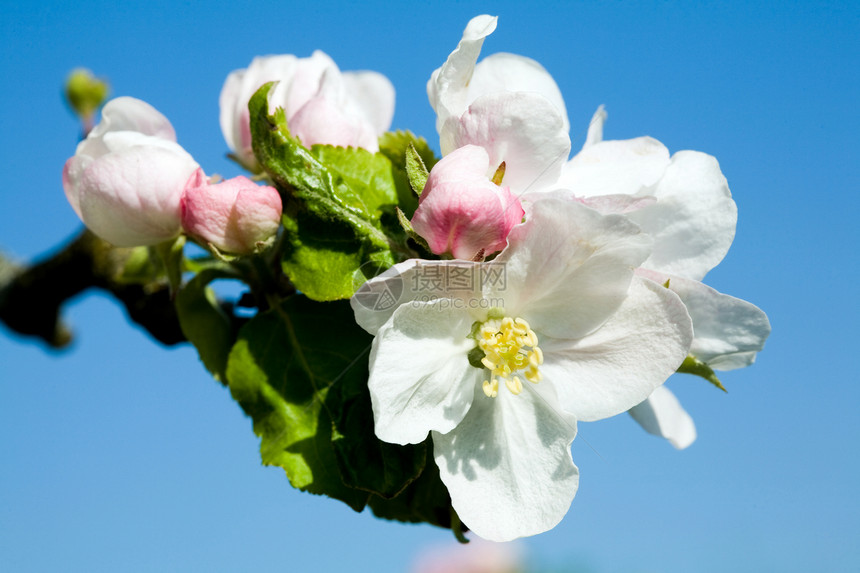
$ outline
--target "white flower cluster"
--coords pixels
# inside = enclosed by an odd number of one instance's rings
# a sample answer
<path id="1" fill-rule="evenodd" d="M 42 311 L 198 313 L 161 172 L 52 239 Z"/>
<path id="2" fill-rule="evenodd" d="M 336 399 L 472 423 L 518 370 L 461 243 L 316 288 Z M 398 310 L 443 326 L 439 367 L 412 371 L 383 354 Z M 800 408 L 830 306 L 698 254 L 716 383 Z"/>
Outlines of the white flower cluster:
<path id="1" fill-rule="evenodd" d="M 683 449 L 695 439 L 694 423 L 663 384 L 689 356 L 719 370 L 749 366 L 771 330 L 765 314 L 753 305 L 708 288 L 700 280 L 724 257 L 734 238 L 737 209 L 715 158 L 697 151 L 670 152 L 650 137 L 621 141 L 603 141 L 604 110 L 596 111 L 582 149 L 570 159 L 569 123 L 560 91 L 551 76 L 532 59 L 501 53 L 477 62 L 484 38 L 495 30 L 496 18 L 479 15 L 468 24 L 460 43 L 428 82 L 428 96 L 435 111 L 444 158 L 431 172 L 413 223 L 436 253 L 450 253 L 462 260 L 409 260 L 365 284 L 352 302 L 357 322 L 375 337 L 370 358 L 370 387 L 377 437 L 398 444 L 420 443 L 431 434 L 436 464 L 461 520 L 479 536 L 499 542 L 552 529 L 568 511 L 580 479 L 569 450 L 579 421 L 598 420 L 629 411 L 643 427 Z M 395 292 L 394 301 L 382 307 L 363 304 L 362 292 Z M 518 209 L 515 224 L 504 213 Z"/>
<path id="2" fill-rule="evenodd" d="M 752 304 L 715 291 L 700 281 L 727 253 L 735 234 L 737 209 L 715 157 L 691 150 L 671 154 L 658 140 L 646 137 L 620 141 L 602 140 L 606 113 L 599 107 L 590 124 L 583 147 L 572 158 L 568 119 L 560 89 L 541 64 L 519 55 L 497 54 L 478 61 L 484 39 L 496 29 L 495 17 L 479 16 L 470 21 L 458 46 L 427 83 L 443 157 L 427 175 L 411 225 L 432 252 L 447 260 L 406 260 L 366 283 L 351 301 L 357 323 L 375 337 L 370 357 L 369 384 L 377 438 L 394 444 L 416 444 L 432 437 L 434 458 L 458 515 L 469 528 L 487 540 L 504 541 L 549 530 L 565 516 L 577 490 L 580 475 L 569 450 L 579 421 L 594 421 L 627 412 L 649 432 L 662 436 L 680 450 L 696 440 L 694 423 L 663 383 L 685 363 L 720 370 L 751 365 L 771 330 L 766 315 Z M 185 233 L 199 242 L 229 253 L 250 254 L 270 243 L 280 227 L 282 208 L 280 193 L 241 176 L 215 185 L 177 141 L 171 123 L 150 105 L 132 98 L 117 98 L 105 106 L 101 121 L 65 165 L 63 180 L 68 201 L 89 228 L 117 246 L 155 245 Z M 269 93 L 269 106 L 283 108 L 289 130 L 306 148 L 318 143 L 379 151 L 378 136 L 390 128 L 395 92 L 386 77 L 374 72 L 341 72 L 329 57 L 317 51 L 311 57 L 267 56 L 229 75 L 221 93 L 221 128 L 235 159 L 254 172 L 261 168 L 253 154 L 248 101 L 264 82 L 279 82 Z M 366 304 L 380 293 L 386 304 Z"/>

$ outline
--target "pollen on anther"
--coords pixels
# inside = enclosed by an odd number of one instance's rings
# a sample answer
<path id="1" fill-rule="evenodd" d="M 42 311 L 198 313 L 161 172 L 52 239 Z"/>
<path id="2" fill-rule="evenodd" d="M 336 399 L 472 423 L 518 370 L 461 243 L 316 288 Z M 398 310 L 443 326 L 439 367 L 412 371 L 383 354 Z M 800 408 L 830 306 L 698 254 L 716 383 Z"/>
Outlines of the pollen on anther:
<path id="1" fill-rule="evenodd" d="M 478 347 L 485 353 L 480 363 L 490 371 L 490 379 L 483 382 L 483 392 L 490 397 L 498 396 L 499 378 L 504 379 L 505 385 L 512 394 L 516 395 L 522 392 L 523 386 L 522 377 L 532 383 L 538 383 L 541 378 L 538 368 L 543 362 L 543 354 L 538 346 L 538 337 L 523 318 L 500 317 L 489 319 L 481 325 L 478 340 Z"/>
<path id="2" fill-rule="evenodd" d="M 520 394 L 523 388 L 522 382 L 518 376 L 513 376 L 512 378 L 508 378 L 505 382 L 508 389 L 515 395 Z"/>
<path id="3" fill-rule="evenodd" d="M 483 391 L 487 397 L 496 397 L 498 392 L 498 381 L 494 378 L 492 382 L 485 380 L 482 387 Z"/>

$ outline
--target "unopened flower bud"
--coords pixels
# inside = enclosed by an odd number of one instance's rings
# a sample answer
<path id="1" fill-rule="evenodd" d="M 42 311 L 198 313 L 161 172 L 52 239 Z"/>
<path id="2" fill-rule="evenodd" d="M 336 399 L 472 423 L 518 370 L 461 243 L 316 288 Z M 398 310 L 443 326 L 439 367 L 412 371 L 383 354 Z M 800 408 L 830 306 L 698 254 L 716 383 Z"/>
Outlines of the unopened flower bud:
<path id="1" fill-rule="evenodd" d="M 125 247 L 151 245 L 166 241 L 180 233 L 180 200 L 185 184 L 198 165 L 186 151 L 176 143 L 173 128 L 165 117 L 147 103 L 130 97 L 120 97 L 109 102 L 103 109 L 101 121 L 78 146 L 75 155 L 66 162 L 63 172 L 63 185 L 68 200 L 85 225 L 95 234 L 116 246 Z"/>
<path id="2" fill-rule="evenodd" d="M 470 259 L 500 251 L 506 246 L 506 239 L 512 228 L 522 221 L 524 212 L 519 200 L 509 189 L 491 181 L 487 174 L 504 172 L 496 166 L 491 172 L 488 153 L 479 146 L 467 145 L 448 154 L 433 167 L 419 201 L 419 206 L 411 221 L 415 231 L 423 237 L 435 254 L 451 253 L 455 258 Z"/>
<path id="3" fill-rule="evenodd" d="M 211 185 L 202 170 L 198 169 L 188 181 L 181 201 L 182 225 L 187 233 L 227 253 L 248 254 L 259 250 L 271 242 L 277 232 L 282 212 L 282 203 L 279 193 L 273 187 L 257 185 L 246 177 L 240 176 Z"/>

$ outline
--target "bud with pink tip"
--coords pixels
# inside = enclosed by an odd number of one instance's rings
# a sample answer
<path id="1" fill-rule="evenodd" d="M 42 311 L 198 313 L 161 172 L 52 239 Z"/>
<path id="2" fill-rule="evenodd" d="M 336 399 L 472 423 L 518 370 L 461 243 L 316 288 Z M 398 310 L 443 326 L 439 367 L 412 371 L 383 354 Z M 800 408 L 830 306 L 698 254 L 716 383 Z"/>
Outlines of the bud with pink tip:
<path id="1" fill-rule="evenodd" d="M 158 244 L 176 237 L 180 231 L 180 198 L 188 178 L 199 166 L 176 141 L 174 129 L 165 117 L 146 102 L 129 97 L 121 97 L 108 102 L 103 109 L 101 121 L 78 146 L 75 155 L 66 162 L 63 172 L 63 185 L 68 201 L 86 226 L 98 236 L 116 246 L 127 247 Z"/>
<path id="2" fill-rule="evenodd" d="M 249 254 L 260 250 L 272 242 L 277 232 L 282 212 L 282 203 L 279 193 L 273 187 L 257 185 L 246 177 L 240 176 L 211 185 L 202 170 L 198 169 L 187 183 L 181 202 L 182 226 L 188 234 L 214 246 L 221 251 L 236 254 Z"/>
<path id="3" fill-rule="evenodd" d="M 451 152 L 433 167 L 420 198 L 418 207 L 411 222 L 415 231 L 423 237 L 432 251 L 437 254 L 450 253 L 456 258 L 473 259 L 485 256 L 501 250 L 506 246 L 506 239 L 512 228 L 523 220 L 524 211 L 518 198 L 512 194 L 509 188 L 500 186 L 503 175 L 504 166 L 491 166 L 487 152 L 482 147 L 467 145 Z"/>

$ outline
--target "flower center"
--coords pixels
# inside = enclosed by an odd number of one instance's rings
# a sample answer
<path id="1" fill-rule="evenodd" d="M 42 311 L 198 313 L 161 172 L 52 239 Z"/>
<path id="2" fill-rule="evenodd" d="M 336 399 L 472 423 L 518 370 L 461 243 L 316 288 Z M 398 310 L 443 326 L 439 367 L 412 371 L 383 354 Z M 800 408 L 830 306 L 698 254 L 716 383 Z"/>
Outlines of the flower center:
<path id="1" fill-rule="evenodd" d="M 533 383 L 538 383 L 542 377 L 537 367 L 543 363 L 543 354 L 538 345 L 537 335 L 522 318 L 502 317 L 504 318 L 492 318 L 481 324 L 476 336 L 479 348 L 486 354 L 480 361 L 490 372 L 490 379 L 483 382 L 483 391 L 489 397 L 496 397 L 501 379 L 513 394 L 517 395 L 523 390 L 523 383 L 518 373 L 522 372 L 524 378 Z"/>

